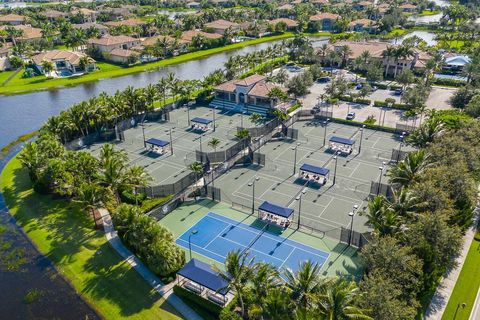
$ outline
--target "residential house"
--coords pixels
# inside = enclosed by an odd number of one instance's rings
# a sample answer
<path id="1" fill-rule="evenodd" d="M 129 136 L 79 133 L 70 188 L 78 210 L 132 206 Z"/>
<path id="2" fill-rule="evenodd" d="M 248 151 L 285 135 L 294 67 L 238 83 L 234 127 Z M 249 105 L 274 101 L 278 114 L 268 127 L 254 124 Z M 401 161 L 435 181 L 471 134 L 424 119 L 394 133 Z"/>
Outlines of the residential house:
<path id="1" fill-rule="evenodd" d="M 6 70 L 10 68 L 10 63 L 8 57 L 10 53 L 10 48 L 5 46 L 4 47 L 0 47 L 0 71 L 2 71 Z"/>
<path id="2" fill-rule="evenodd" d="M 365 1 L 360 1 L 362 2 L 354 3 L 352 7 L 356 10 L 358 11 L 362 11 L 367 9 L 368 8 L 373 6 L 374 5 L 373 2 Z"/>
<path id="3" fill-rule="evenodd" d="M 42 29 L 38 28 L 31 27 L 30 25 L 16 25 L 12 27 L 14 28 L 21 31 L 21 36 L 17 37 L 14 39 L 8 39 L 12 42 L 24 41 L 28 42 L 32 42 L 38 40 L 42 38 Z M 0 30 L 4 30 L 8 27 L 6 26 L 0 26 Z"/>
<path id="4" fill-rule="evenodd" d="M 349 27 L 349 31 L 356 32 L 363 32 L 374 33 L 377 31 L 378 27 L 377 23 L 375 21 L 368 19 L 358 19 L 351 22 L 350 21 Z"/>
<path id="5" fill-rule="evenodd" d="M 202 36 L 208 40 L 217 40 L 222 38 L 222 35 L 214 33 L 209 33 L 201 31 L 191 30 L 187 31 L 184 31 L 181 36 L 180 38 L 184 41 L 189 43 L 192 42 L 193 38 L 197 36 Z"/>
<path id="6" fill-rule="evenodd" d="M 275 28 L 275 26 L 279 23 L 284 23 L 286 26 L 288 31 L 289 30 L 294 30 L 298 27 L 298 23 L 294 20 L 287 18 L 278 18 L 268 22 L 268 24 Z"/>
<path id="7" fill-rule="evenodd" d="M 0 17 L 0 24 L 16 25 L 20 25 L 24 23 L 26 19 L 26 17 L 21 15 L 13 14 L 9 14 L 1 16 Z"/>
<path id="8" fill-rule="evenodd" d="M 409 13 L 413 13 L 417 10 L 417 6 L 412 4 L 407 3 L 398 7 L 404 12 Z"/>
<path id="9" fill-rule="evenodd" d="M 101 24 L 95 23 L 85 23 L 81 24 L 73 24 L 72 26 L 77 29 L 80 29 L 85 31 L 90 29 L 94 29 L 98 30 L 101 36 L 104 36 L 108 34 L 109 32 L 109 28 Z"/>
<path id="10" fill-rule="evenodd" d="M 102 23 L 106 26 L 111 28 L 116 27 L 122 26 L 137 27 L 141 27 L 147 24 L 146 22 L 138 19 L 126 19 L 128 20 L 112 21 Z"/>
<path id="11" fill-rule="evenodd" d="M 325 7 L 329 5 L 329 1 L 327 0 L 311 0 L 310 3 L 315 6 L 315 7 L 319 9 L 323 9 Z"/>
<path id="12" fill-rule="evenodd" d="M 102 53 L 106 52 L 110 52 L 114 49 L 121 49 L 126 50 L 131 48 L 140 44 L 140 40 L 135 38 L 130 37 L 128 36 L 120 35 L 118 36 L 107 36 L 97 39 L 89 39 L 88 42 L 89 44 L 97 49 Z"/>
<path id="13" fill-rule="evenodd" d="M 320 13 L 312 16 L 308 20 L 313 23 L 318 23 L 321 30 L 329 31 L 333 30 L 334 25 L 337 20 L 341 18 L 341 16 L 337 14 L 325 12 L 324 13 Z"/>
<path id="14" fill-rule="evenodd" d="M 187 8 L 192 9 L 198 9 L 200 8 L 200 4 L 199 2 L 191 1 L 193 2 L 188 2 L 186 5 Z"/>
<path id="15" fill-rule="evenodd" d="M 214 34 L 215 33 L 217 34 L 224 35 L 227 29 L 229 29 L 233 32 L 241 31 L 240 30 L 240 25 L 237 23 L 221 19 L 217 20 L 207 23 L 204 24 L 204 28 L 207 30 L 212 30 Z"/>
<path id="16" fill-rule="evenodd" d="M 233 80 L 221 84 L 214 88 L 215 99 L 210 104 L 211 107 L 238 112 L 244 112 L 248 114 L 253 113 L 257 113 L 265 116 L 271 113 L 274 108 L 287 108 L 293 104 L 292 100 L 285 102 L 279 101 L 275 98 L 270 98 L 269 93 L 273 88 L 278 86 L 266 81 L 266 76 L 255 74 L 246 78 Z M 279 88 L 285 92 L 287 88 Z"/>
<path id="17" fill-rule="evenodd" d="M 53 22 L 58 19 L 67 17 L 67 14 L 64 12 L 59 11 L 51 9 L 49 9 L 45 11 L 40 14 L 44 16 L 48 19 L 49 22 Z"/>
<path id="18" fill-rule="evenodd" d="M 139 53 L 133 50 L 127 49 L 116 48 L 111 51 L 107 53 L 104 55 L 107 60 L 118 63 L 126 64 L 130 61 L 131 57 L 139 58 Z"/>
<path id="19" fill-rule="evenodd" d="M 82 16 L 82 23 L 89 23 L 96 22 L 97 17 L 97 13 L 96 11 L 85 8 L 74 8 L 70 13 L 71 16 L 75 16 L 78 15 Z"/>
<path id="20" fill-rule="evenodd" d="M 32 61 L 40 73 L 44 73 L 42 66 L 42 61 L 47 61 L 52 62 L 54 68 L 53 72 L 58 76 L 64 76 L 80 74 L 84 73 L 86 71 L 94 71 L 96 68 L 95 60 L 82 53 L 69 51 L 65 50 L 53 50 L 51 51 L 43 52 L 32 57 Z M 85 66 L 82 65 L 81 61 L 83 57 L 88 57 L 89 63 Z"/>

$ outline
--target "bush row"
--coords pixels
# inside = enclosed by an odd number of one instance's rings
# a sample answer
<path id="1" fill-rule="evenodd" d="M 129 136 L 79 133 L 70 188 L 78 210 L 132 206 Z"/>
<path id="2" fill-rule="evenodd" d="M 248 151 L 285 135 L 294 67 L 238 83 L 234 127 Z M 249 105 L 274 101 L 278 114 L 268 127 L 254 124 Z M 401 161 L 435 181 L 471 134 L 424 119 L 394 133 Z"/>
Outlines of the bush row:
<path id="1" fill-rule="evenodd" d="M 350 96 L 342 96 L 341 95 L 340 100 L 355 103 L 369 105 L 371 104 L 371 100 L 362 98 L 357 98 Z"/>
<path id="2" fill-rule="evenodd" d="M 406 110 L 410 110 L 411 108 L 407 104 L 397 103 L 393 103 L 391 106 L 391 108 L 395 109 Z M 384 101 L 374 101 L 374 107 L 389 107 L 389 106 L 388 102 Z"/>
<path id="3" fill-rule="evenodd" d="M 339 118 L 331 118 L 331 121 L 337 123 L 350 125 L 360 127 L 364 126 L 369 129 L 377 130 L 390 133 L 396 133 L 397 131 L 395 128 L 387 127 L 379 125 L 371 124 L 367 124 L 362 122 L 356 121 L 347 120 Z"/>

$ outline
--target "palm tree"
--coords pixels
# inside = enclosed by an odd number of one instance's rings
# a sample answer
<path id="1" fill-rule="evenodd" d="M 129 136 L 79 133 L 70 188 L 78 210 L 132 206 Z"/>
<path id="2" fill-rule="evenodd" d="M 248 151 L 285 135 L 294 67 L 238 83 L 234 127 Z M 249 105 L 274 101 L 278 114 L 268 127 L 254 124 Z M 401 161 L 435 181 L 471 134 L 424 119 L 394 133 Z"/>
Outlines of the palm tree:
<path id="1" fill-rule="evenodd" d="M 199 176 L 202 174 L 203 174 L 203 165 L 199 162 L 196 161 L 189 165 L 189 168 L 195 176 L 195 181 L 198 181 Z M 196 191 L 195 189 L 195 200 L 196 198 L 196 192 L 198 189 L 198 187 Z M 203 181 L 205 182 L 205 180 Z M 205 185 L 205 183 L 203 184 Z"/>
<path id="2" fill-rule="evenodd" d="M 366 314 L 366 311 L 356 306 L 356 303 L 360 295 L 359 289 L 355 282 L 338 278 L 337 280 L 328 284 L 324 292 L 319 295 L 319 300 L 318 304 L 321 314 L 327 319 L 333 320 L 350 319 L 355 319 L 374 320 Z"/>
<path id="3" fill-rule="evenodd" d="M 265 298 L 269 292 L 280 285 L 279 278 L 279 273 L 277 269 L 273 265 L 266 263 L 260 262 L 262 263 L 257 263 L 254 267 L 252 279 L 252 292 L 254 296 L 257 303 L 261 302 Z"/>
<path id="4" fill-rule="evenodd" d="M 289 268 L 285 272 L 286 284 L 291 292 L 291 297 L 294 304 L 301 310 L 306 310 L 314 305 L 315 295 L 319 293 L 324 284 L 320 277 L 320 265 L 309 260 L 300 264 L 299 268 L 296 272 L 292 272 Z"/>
<path id="5" fill-rule="evenodd" d="M 259 123 L 262 118 L 262 116 L 260 114 L 256 113 L 252 113 L 249 118 L 252 123 L 257 124 Z"/>
<path id="6" fill-rule="evenodd" d="M 385 49 L 382 53 L 382 55 L 385 60 L 386 67 L 385 68 L 385 77 L 387 77 L 389 71 L 390 65 L 390 59 L 395 57 L 395 56 L 397 53 L 397 51 L 395 47 L 391 46 L 387 46 L 386 51 Z"/>
<path id="7" fill-rule="evenodd" d="M 80 202 L 91 215 L 93 219 L 94 217 L 93 210 L 101 204 L 104 195 L 103 190 L 98 184 L 94 183 L 82 183 L 78 189 L 76 199 L 75 201 Z"/>
<path id="8" fill-rule="evenodd" d="M 212 147 L 216 153 L 217 146 L 218 147 L 220 145 L 221 141 L 217 138 L 213 137 L 208 143 L 208 146 Z"/>
<path id="9" fill-rule="evenodd" d="M 126 177 L 125 173 L 126 167 L 125 163 L 117 158 L 107 158 L 104 162 L 100 171 L 97 175 L 97 177 L 99 184 L 110 189 L 113 194 L 114 194 L 117 201 L 119 204 L 120 200 L 119 192 L 126 184 Z"/>
<path id="10" fill-rule="evenodd" d="M 85 71 L 83 72 L 88 73 L 88 66 L 91 64 L 92 60 L 90 57 L 86 56 L 82 56 L 79 61 L 79 62 L 80 67 Z"/>
<path id="11" fill-rule="evenodd" d="M 18 45 L 17 44 L 16 39 L 22 37 L 24 33 L 22 29 L 18 29 L 12 26 L 7 26 L 5 29 L 6 32 L 11 39 L 14 46 Z"/>
<path id="12" fill-rule="evenodd" d="M 54 70 L 54 66 L 52 62 L 48 60 L 42 60 L 41 65 L 41 66 L 43 70 L 45 75 L 48 77 L 50 73 Z"/>
<path id="13" fill-rule="evenodd" d="M 389 177 L 392 184 L 397 184 L 404 187 L 408 187 L 418 176 L 421 173 L 431 166 L 430 157 L 425 150 L 419 150 L 408 154 L 405 160 L 401 161 L 393 167 L 387 173 Z"/>
<path id="14" fill-rule="evenodd" d="M 158 91 L 156 86 L 152 84 L 150 84 L 146 86 L 143 91 L 144 96 L 146 105 L 146 110 L 153 110 L 154 108 L 154 102 L 157 100 L 158 96 Z"/>
<path id="15" fill-rule="evenodd" d="M 262 307 L 264 312 L 269 319 L 282 319 L 286 318 L 288 319 L 287 315 L 289 311 L 288 307 L 291 301 L 286 293 L 280 288 L 274 288 L 269 290 L 267 294 L 263 299 Z"/>
<path id="16" fill-rule="evenodd" d="M 361 213 L 367 217 L 367 224 L 372 226 L 373 230 L 381 236 L 392 234 L 397 231 L 400 222 L 400 218 L 397 214 L 388 204 L 386 199 L 381 195 L 377 196 L 368 202 L 368 208 L 367 212 L 363 212 Z"/>
<path id="17" fill-rule="evenodd" d="M 253 272 L 253 268 L 254 258 L 250 258 L 250 254 L 247 252 L 243 253 L 239 250 L 228 252 L 225 262 L 225 271 L 216 268 L 216 270 L 222 278 L 228 282 L 228 285 L 226 289 L 231 289 L 235 291 L 238 298 L 240 304 L 241 312 L 242 316 L 245 316 L 244 291 L 248 283 L 252 277 Z"/>
<path id="18" fill-rule="evenodd" d="M 425 148 L 439 136 L 444 133 L 445 129 L 443 121 L 437 117 L 429 117 L 428 120 L 421 124 L 420 127 L 407 137 L 406 141 L 414 146 L 418 148 Z"/>
<path id="19" fill-rule="evenodd" d="M 340 49 L 340 53 L 342 61 L 342 67 L 344 68 L 348 62 L 348 60 L 350 56 L 352 53 L 352 51 L 348 45 L 343 45 Z"/>

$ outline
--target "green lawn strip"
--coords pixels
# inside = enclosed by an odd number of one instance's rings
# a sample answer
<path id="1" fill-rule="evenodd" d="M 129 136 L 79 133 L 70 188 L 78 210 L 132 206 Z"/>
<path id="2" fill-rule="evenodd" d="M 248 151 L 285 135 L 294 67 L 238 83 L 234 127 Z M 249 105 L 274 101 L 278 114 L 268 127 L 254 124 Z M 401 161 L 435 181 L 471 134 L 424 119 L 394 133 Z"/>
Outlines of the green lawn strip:
<path id="1" fill-rule="evenodd" d="M 0 86 L 4 85 L 2 84 L 16 71 L 2 71 L 4 72 L 0 72 Z"/>
<path id="2" fill-rule="evenodd" d="M 0 178 L 0 188 L 4 194 L 7 206 L 14 217 L 40 251 L 52 261 L 60 272 L 98 313 L 105 319 L 181 319 L 180 315 L 143 280 L 130 265 L 125 262 L 111 247 L 108 243 L 103 232 L 94 230 L 92 219 L 75 203 L 64 200 L 54 199 L 50 196 L 40 195 L 34 192 L 26 170 L 22 169 L 19 159 L 15 158 L 7 164 Z"/>
<path id="3" fill-rule="evenodd" d="M 221 47 L 198 51 L 185 54 L 171 58 L 149 63 L 136 65 L 131 67 L 122 67 L 106 63 L 96 63 L 101 70 L 77 77 L 65 78 L 58 78 L 48 79 L 43 76 L 26 79 L 21 78 L 22 71 L 18 79 L 17 77 L 4 86 L 0 87 L 0 94 L 7 94 L 24 93 L 32 91 L 62 86 L 70 86 L 105 78 L 116 77 L 141 72 L 166 66 L 185 62 L 201 58 L 226 51 L 242 48 L 246 46 L 258 44 L 292 37 L 293 33 L 287 32 L 282 34 L 265 37 L 232 44 Z"/>
<path id="4" fill-rule="evenodd" d="M 420 14 L 416 15 L 420 17 L 423 16 L 428 16 L 435 15 L 441 13 L 441 10 L 432 10 L 434 11 L 429 10 L 426 10 L 422 11 Z"/>
<path id="5" fill-rule="evenodd" d="M 480 285 L 480 238 L 476 237 L 472 242 L 469 249 L 466 259 L 449 300 L 442 319 L 449 320 L 454 318 L 458 304 L 466 303 L 465 309 L 459 308 L 455 320 L 468 320 Z"/>

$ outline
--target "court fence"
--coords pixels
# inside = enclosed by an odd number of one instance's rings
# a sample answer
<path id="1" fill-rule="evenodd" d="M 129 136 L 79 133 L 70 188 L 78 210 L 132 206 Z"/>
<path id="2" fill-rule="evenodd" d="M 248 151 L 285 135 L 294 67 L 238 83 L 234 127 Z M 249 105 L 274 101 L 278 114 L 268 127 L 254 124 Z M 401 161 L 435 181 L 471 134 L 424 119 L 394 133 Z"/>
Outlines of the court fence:
<path id="1" fill-rule="evenodd" d="M 208 152 L 197 150 L 195 152 L 196 161 L 203 163 L 218 163 L 227 161 L 246 148 L 249 142 L 249 139 L 242 139 L 237 142 L 231 146 L 227 149 L 220 151 Z"/>
<path id="2" fill-rule="evenodd" d="M 397 149 L 392 149 L 391 157 L 390 162 L 395 163 L 397 163 L 404 160 L 410 152 L 408 151 L 401 150 Z"/>
<path id="3" fill-rule="evenodd" d="M 180 192 L 184 190 L 196 182 L 198 177 L 195 173 L 191 172 L 179 180 L 173 183 L 153 186 L 141 187 L 137 187 L 136 190 L 137 193 L 144 193 L 150 197 L 160 197 L 175 194 Z"/>
<path id="4" fill-rule="evenodd" d="M 370 197 L 374 197 L 378 195 L 382 195 L 389 199 L 393 196 L 393 190 L 391 186 L 391 185 L 384 183 L 379 183 L 375 181 L 371 181 L 370 190 Z"/>
<path id="5" fill-rule="evenodd" d="M 395 127 L 397 132 L 405 132 L 409 133 L 413 132 L 416 128 L 417 127 L 413 125 L 409 125 L 404 123 L 396 123 L 396 127 Z"/>

